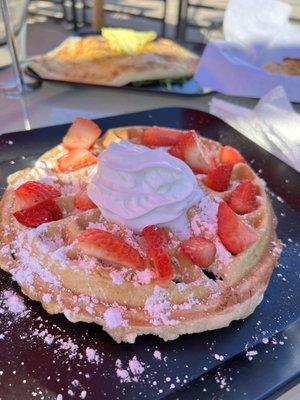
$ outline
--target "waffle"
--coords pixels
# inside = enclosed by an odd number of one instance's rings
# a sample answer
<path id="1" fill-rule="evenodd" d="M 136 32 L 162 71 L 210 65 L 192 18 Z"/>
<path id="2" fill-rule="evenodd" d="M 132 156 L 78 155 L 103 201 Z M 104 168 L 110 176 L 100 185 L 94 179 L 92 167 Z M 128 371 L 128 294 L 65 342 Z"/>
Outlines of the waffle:
<path id="1" fill-rule="evenodd" d="M 134 232 L 126 227 L 105 219 L 97 207 L 83 210 L 75 206 L 78 193 L 84 193 L 91 178 L 97 168 L 97 163 L 66 172 L 57 169 L 58 159 L 71 152 L 64 144 L 60 144 L 40 157 L 33 167 L 16 172 L 8 177 L 8 185 L 0 204 L 0 267 L 10 273 L 20 286 L 23 293 L 33 300 L 39 301 L 49 314 L 63 313 L 71 322 L 93 322 L 100 325 L 117 342 L 133 343 L 138 335 L 150 334 L 157 335 L 165 340 L 172 340 L 183 334 L 200 332 L 228 326 L 231 321 L 245 318 L 250 315 L 261 301 L 281 251 L 281 244 L 275 234 L 276 218 L 262 182 L 242 157 L 231 163 L 229 182 L 225 190 L 215 190 L 208 186 L 207 173 L 195 173 L 197 183 L 204 194 L 199 202 L 186 211 L 192 237 L 201 237 L 213 244 L 215 251 L 212 262 L 199 266 L 184 248 L 182 239 L 169 229 L 161 227 L 167 239 L 166 249 L 172 268 L 172 275 L 162 281 L 159 276 L 161 271 L 155 267 L 142 234 Z M 238 252 L 220 239 L 219 222 L 220 204 L 231 205 L 232 194 L 242 182 L 250 182 L 255 188 L 255 208 L 249 212 L 234 215 L 255 238 L 246 248 Z M 28 181 L 32 181 L 54 186 L 61 193 L 53 200 L 62 213 L 59 219 L 39 224 L 35 227 L 25 226 L 16 219 L 16 212 L 22 207 L 15 190 Z M 143 260 L 143 267 L 113 261 L 107 256 L 102 259 L 86 251 L 78 239 L 87 229 L 104 231 L 118 238 Z M 142 143 L 143 134 L 147 128 L 139 126 L 110 129 L 92 145 L 88 152 L 97 157 L 114 142 L 127 140 L 138 145 Z M 214 141 L 198 136 L 197 142 L 209 155 L 216 165 L 221 165 L 220 155 L 225 147 Z M 195 135 L 195 133 L 178 132 L 183 135 Z M 170 145 L 164 149 L 170 151 Z"/>

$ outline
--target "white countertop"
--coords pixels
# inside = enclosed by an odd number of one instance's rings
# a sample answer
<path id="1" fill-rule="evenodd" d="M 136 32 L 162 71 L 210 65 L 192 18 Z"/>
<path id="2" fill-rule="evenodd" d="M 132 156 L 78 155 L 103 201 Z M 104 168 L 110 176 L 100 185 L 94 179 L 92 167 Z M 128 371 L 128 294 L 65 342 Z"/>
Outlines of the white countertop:
<path id="1" fill-rule="evenodd" d="M 24 95 L 19 98 L 9 98 L 0 93 L 0 134 L 15 131 L 23 130 L 27 128 L 31 129 L 43 126 L 55 125 L 70 122 L 77 116 L 83 116 L 92 118 L 103 117 L 156 108 L 178 106 L 191 108 L 208 111 L 208 103 L 213 95 L 208 95 L 201 97 L 194 97 L 144 92 L 138 92 L 130 90 L 120 89 L 111 89 L 49 83 L 43 83 L 42 87 L 29 94 Z M 256 100 L 235 98 L 231 100 L 241 105 L 252 107 L 256 104 Z M 4 71 L 0 71 L 0 79 L 3 72 Z M 28 123 L 24 122 L 28 118 Z"/>
<path id="2" fill-rule="evenodd" d="M 184 107 L 208 111 L 208 103 L 214 95 L 208 95 L 201 97 L 194 97 L 133 91 L 122 89 L 110 89 L 49 83 L 44 83 L 42 87 L 31 93 L 18 98 L 9 98 L 0 93 L 0 134 L 45 126 L 55 125 L 70 122 L 77 116 L 96 118 L 164 107 Z M 220 98 L 226 99 L 243 106 L 254 107 L 257 101 L 252 99 L 246 99 L 217 95 Z M 297 385 L 279 398 L 281 400 L 295 400 L 300 398 L 300 385 Z M 295 109 L 300 113 L 300 104 L 296 104 Z M 0 82 L 3 77 L 4 71 L 0 71 Z"/>

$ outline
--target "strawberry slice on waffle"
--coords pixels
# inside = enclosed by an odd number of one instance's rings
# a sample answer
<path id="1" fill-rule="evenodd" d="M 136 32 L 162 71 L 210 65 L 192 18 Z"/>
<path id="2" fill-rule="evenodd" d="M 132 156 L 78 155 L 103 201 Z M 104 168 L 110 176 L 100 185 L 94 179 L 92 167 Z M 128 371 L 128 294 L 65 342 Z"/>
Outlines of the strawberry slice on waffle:
<path id="1" fill-rule="evenodd" d="M 248 180 L 244 180 L 233 190 L 227 203 L 235 213 L 240 214 L 244 214 L 249 213 L 253 211 L 257 208 L 256 191 L 256 187 L 252 182 Z"/>
<path id="2" fill-rule="evenodd" d="M 153 127 L 148 127 L 144 129 L 141 135 L 141 143 L 146 146 L 156 146 L 154 147 L 163 146 L 170 146 L 174 145 L 179 142 L 182 136 L 185 132 L 163 127 L 151 126 Z"/>
<path id="3" fill-rule="evenodd" d="M 75 149 L 86 149 L 86 150 L 90 149 L 101 134 L 101 130 L 96 123 L 88 119 L 79 117 L 75 119 L 75 120 L 64 137 L 63 142 L 64 147 L 70 150 Z"/>
<path id="4" fill-rule="evenodd" d="M 68 153 L 57 159 L 57 166 L 59 171 L 65 173 L 72 172 L 77 170 L 97 163 L 97 157 L 95 156 L 89 151 L 85 149 L 72 149 Z"/>
<path id="5" fill-rule="evenodd" d="M 16 212 L 13 214 L 17 221 L 23 225 L 29 227 L 34 228 L 42 224 L 47 222 L 56 221 L 62 218 L 62 213 L 59 207 L 52 198 L 50 198 L 32 206 Z"/>
<path id="6" fill-rule="evenodd" d="M 221 149 L 220 158 L 221 163 L 228 164 L 233 164 L 246 162 L 245 161 L 243 157 L 238 150 L 230 146 L 226 145 Z"/>
<path id="7" fill-rule="evenodd" d="M 190 133 L 185 135 L 180 142 L 183 160 L 186 162 L 195 173 L 208 173 L 213 167 L 208 150 L 198 139 L 197 135 L 194 131 Z"/>
<path id="8" fill-rule="evenodd" d="M 148 226 L 143 229 L 142 235 L 145 241 L 148 254 L 150 259 L 153 264 L 157 277 L 157 283 L 162 286 L 167 286 L 172 279 L 174 274 L 168 249 L 168 241 L 167 236 L 165 230 L 159 227 L 155 226 Z"/>
<path id="9" fill-rule="evenodd" d="M 21 207 L 26 208 L 45 200 L 51 198 L 55 198 L 61 196 L 61 191 L 52 185 L 36 181 L 27 181 L 21 185 L 14 191 L 15 195 L 18 200 Z"/>
<path id="10" fill-rule="evenodd" d="M 180 142 L 179 140 L 179 142 L 173 145 L 168 151 L 172 156 L 180 159 L 183 160 L 182 148 Z"/>
<path id="11" fill-rule="evenodd" d="M 74 200 L 74 204 L 76 208 L 84 211 L 96 208 L 96 206 L 91 200 L 88 196 L 86 191 L 83 191 L 76 195 L 76 196 Z"/>
<path id="12" fill-rule="evenodd" d="M 125 240 L 120 237 L 103 230 L 97 229 L 87 229 L 80 233 L 78 237 L 79 247 L 82 252 L 86 254 L 106 261 L 115 263 L 123 266 L 132 267 L 141 270 L 145 268 L 145 261 L 137 250 L 124 241 Z"/>
<path id="13" fill-rule="evenodd" d="M 257 235 L 254 230 L 244 224 L 238 217 L 234 212 L 225 202 L 220 202 L 218 210 L 218 234 L 221 241 L 225 247 L 230 252 L 235 255 L 240 253 L 248 248 L 257 241 Z"/>
<path id="14" fill-rule="evenodd" d="M 214 169 L 208 173 L 204 180 L 204 184 L 211 189 L 215 191 L 222 192 L 227 190 L 228 188 L 231 176 L 232 168 L 233 166 L 230 164 L 221 164 Z"/>
<path id="15" fill-rule="evenodd" d="M 187 240 L 181 243 L 180 248 L 186 256 L 188 256 L 191 261 L 198 266 L 205 268 L 210 266 L 213 262 L 215 258 L 216 250 L 215 244 L 211 241 L 207 239 L 200 237 L 192 237 Z"/>

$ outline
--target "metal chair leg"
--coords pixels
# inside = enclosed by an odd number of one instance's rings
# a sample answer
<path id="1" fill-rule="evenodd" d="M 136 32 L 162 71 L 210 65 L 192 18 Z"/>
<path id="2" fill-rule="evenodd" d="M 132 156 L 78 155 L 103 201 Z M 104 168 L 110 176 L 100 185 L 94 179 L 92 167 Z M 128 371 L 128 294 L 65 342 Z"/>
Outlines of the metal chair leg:
<path id="1" fill-rule="evenodd" d="M 78 29 L 77 19 L 76 10 L 76 0 L 72 0 L 72 16 L 73 30 L 76 32 Z"/>
<path id="2" fill-rule="evenodd" d="M 185 34 L 187 18 L 188 7 L 189 1 L 187 0 L 180 0 L 179 3 L 178 19 L 177 32 L 177 39 L 185 41 Z"/>

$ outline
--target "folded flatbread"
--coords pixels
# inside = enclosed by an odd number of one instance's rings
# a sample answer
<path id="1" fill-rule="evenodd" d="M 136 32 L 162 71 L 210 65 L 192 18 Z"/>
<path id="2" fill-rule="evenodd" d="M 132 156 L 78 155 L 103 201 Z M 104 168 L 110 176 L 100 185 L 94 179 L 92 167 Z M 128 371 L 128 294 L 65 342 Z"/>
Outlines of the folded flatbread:
<path id="1" fill-rule="evenodd" d="M 61 45 L 45 55 L 40 55 L 35 57 L 30 61 L 28 66 L 42 78 L 46 79 L 82 83 L 86 83 L 113 86 L 121 86 L 126 85 L 132 82 L 170 78 L 192 77 L 196 71 L 199 61 L 199 57 L 169 39 L 162 38 L 149 42 L 133 54 L 123 54 L 113 49 L 105 38 L 99 35 L 95 36 L 77 37 L 71 37 L 65 40 Z"/>

